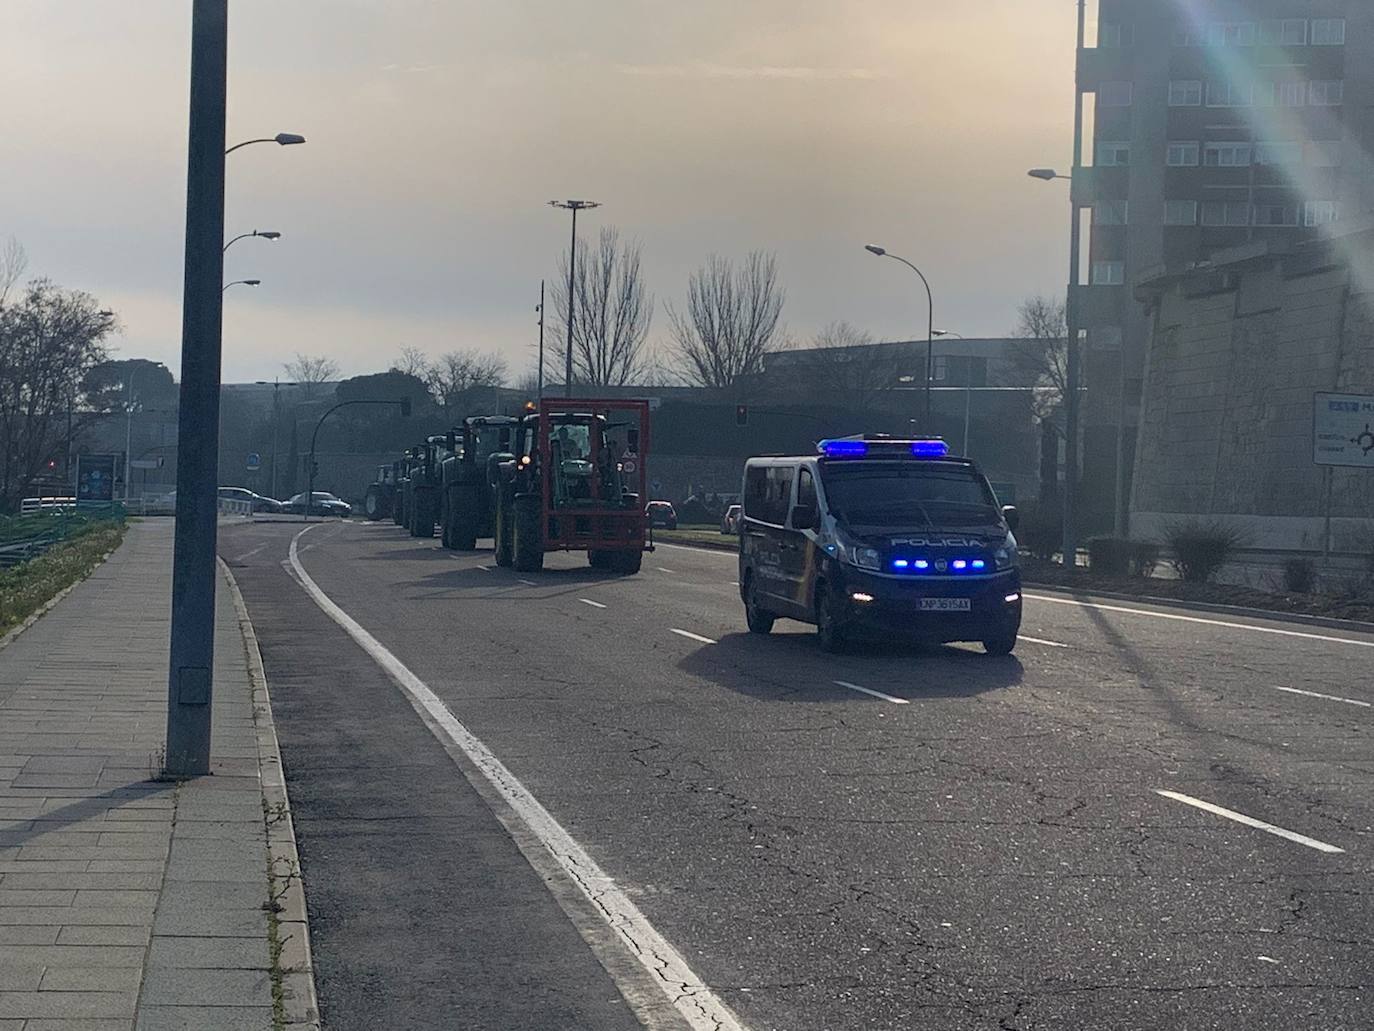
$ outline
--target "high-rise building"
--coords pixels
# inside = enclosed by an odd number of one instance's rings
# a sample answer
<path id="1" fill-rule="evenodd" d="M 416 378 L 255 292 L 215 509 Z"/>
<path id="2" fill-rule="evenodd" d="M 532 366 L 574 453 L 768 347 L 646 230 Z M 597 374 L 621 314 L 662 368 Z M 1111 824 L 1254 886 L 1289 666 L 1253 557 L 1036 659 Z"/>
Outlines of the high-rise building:
<path id="1" fill-rule="evenodd" d="M 1084 342 L 1083 491 L 1081 524 L 1088 530 L 1120 524 L 1128 502 L 1150 313 L 1136 296 L 1133 285 L 1162 271 L 1191 268 L 1216 252 L 1263 240 L 1272 249 L 1294 248 L 1374 209 L 1374 0 L 1091 0 L 1096 25 L 1078 59 L 1079 88 L 1088 128 L 1072 190 L 1082 219 L 1091 221 L 1082 277 L 1076 296 Z"/>

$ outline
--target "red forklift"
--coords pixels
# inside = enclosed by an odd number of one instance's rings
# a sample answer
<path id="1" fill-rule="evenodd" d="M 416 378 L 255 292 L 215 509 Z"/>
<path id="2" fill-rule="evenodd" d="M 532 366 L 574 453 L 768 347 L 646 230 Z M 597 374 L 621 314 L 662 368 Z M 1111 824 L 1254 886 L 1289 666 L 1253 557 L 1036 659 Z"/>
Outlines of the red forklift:
<path id="1" fill-rule="evenodd" d="M 545 552 L 587 551 L 591 567 L 623 574 L 638 573 L 645 550 L 652 550 L 645 511 L 646 481 L 645 461 L 649 451 L 649 403 L 641 400 L 545 399 L 522 418 L 515 436 L 512 460 L 501 463 L 495 530 L 496 562 L 525 572 L 542 570 Z"/>

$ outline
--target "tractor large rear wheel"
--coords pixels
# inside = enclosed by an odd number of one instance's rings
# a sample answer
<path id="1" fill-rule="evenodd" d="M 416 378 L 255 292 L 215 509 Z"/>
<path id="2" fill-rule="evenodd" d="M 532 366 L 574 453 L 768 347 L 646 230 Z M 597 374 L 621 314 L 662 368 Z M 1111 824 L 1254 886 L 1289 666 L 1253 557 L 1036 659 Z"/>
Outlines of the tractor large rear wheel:
<path id="1" fill-rule="evenodd" d="M 365 496 L 364 505 L 366 516 L 369 521 L 380 521 L 386 518 L 390 513 L 385 494 L 382 487 L 378 484 L 371 484 Z"/>
<path id="2" fill-rule="evenodd" d="M 413 507 L 414 513 L 411 524 L 411 535 L 420 538 L 430 538 L 434 536 L 438 513 L 436 512 L 438 497 L 437 491 L 429 489 L 415 491 Z"/>
<path id="3" fill-rule="evenodd" d="M 513 499 L 513 565 L 516 570 L 524 572 L 537 572 L 543 569 L 544 551 L 541 529 L 542 515 L 541 497 L 535 494 L 520 494 Z"/>
<path id="4" fill-rule="evenodd" d="M 609 567 L 613 572 L 624 575 L 632 575 L 641 572 L 643 552 L 639 550 L 632 551 L 619 551 L 609 553 Z"/>
<path id="5" fill-rule="evenodd" d="M 448 487 L 449 520 L 446 524 L 450 548 L 461 551 L 474 551 L 476 547 L 481 511 L 482 492 L 480 485 L 461 484 Z"/>

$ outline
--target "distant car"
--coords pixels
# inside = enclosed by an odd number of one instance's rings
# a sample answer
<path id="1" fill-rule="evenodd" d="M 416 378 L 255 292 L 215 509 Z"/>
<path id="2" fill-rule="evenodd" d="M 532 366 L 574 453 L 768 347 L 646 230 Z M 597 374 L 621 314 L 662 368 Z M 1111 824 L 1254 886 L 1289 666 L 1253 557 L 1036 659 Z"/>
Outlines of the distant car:
<path id="1" fill-rule="evenodd" d="M 665 501 L 650 501 L 646 508 L 646 513 L 651 527 L 677 529 L 677 514 L 672 504 Z"/>
<path id="2" fill-rule="evenodd" d="M 346 518 L 351 514 L 351 506 L 331 493 L 316 491 L 311 496 L 309 511 L 310 515 L 332 516 Z M 285 502 L 285 511 L 295 514 L 306 514 L 306 494 L 298 493 Z"/>
<path id="3" fill-rule="evenodd" d="M 246 488 L 227 486 L 218 487 L 218 497 L 222 500 L 230 500 L 251 503 L 251 510 L 254 514 L 267 513 L 279 513 L 283 511 L 283 503 L 274 499 L 260 495 Z"/>
<path id="4" fill-rule="evenodd" d="M 739 531 L 742 506 L 738 504 L 732 504 L 726 508 L 721 520 L 720 533 L 728 535 L 738 535 Z"/>

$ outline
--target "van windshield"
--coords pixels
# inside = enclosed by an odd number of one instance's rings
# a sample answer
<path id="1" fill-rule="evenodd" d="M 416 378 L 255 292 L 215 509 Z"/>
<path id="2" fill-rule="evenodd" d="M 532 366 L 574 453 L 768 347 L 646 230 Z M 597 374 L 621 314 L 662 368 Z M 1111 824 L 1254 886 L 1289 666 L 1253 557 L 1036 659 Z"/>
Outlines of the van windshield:
<path id="1" fill-rule="evenodd" d="M 949 528 L 996 527 L 1000 521 L 1000 512 L 985 480 L 969 470 L 931 464 L 911 462 L 822 463 L 822 479 L 831 511 L 838 520 L 852 527 L 915 528 Z"/>

